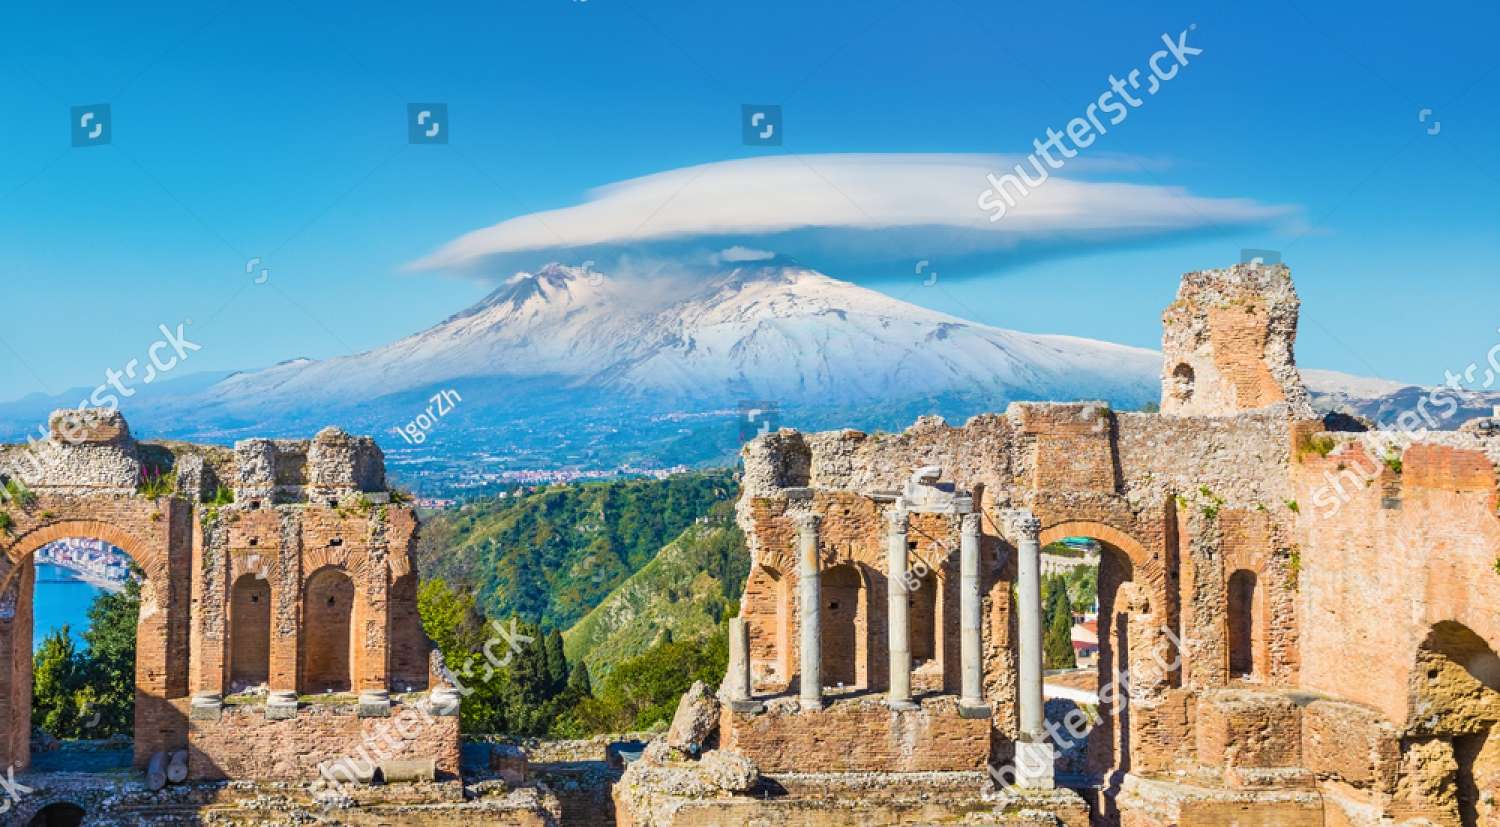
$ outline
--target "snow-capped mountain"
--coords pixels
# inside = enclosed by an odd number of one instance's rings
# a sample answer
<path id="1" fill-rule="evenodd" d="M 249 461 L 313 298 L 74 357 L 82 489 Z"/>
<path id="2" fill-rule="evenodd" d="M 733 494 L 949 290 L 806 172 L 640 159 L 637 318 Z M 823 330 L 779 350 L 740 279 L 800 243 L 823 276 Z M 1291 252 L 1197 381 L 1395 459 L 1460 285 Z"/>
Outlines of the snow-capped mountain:
<path id="1" fill-rule="evenodd" d="M 1135 405 L 1158 396 L 1159 355 L 1153 351 L 1067 336 L 1026 334 L 990 327 L 928 310 L 805 268 L 776 265 L 735 268 L 703 280 L 676 279 L 648 285 L 619 281 L 584 268 L 551 265 L 536 273 L 518 274 L 474 306 L 425 331 L 368 352 L 319 362 L 300 360 L 228 378 L 212 388 L 205 402 L 231 409 L 294 408 L 403 392 L 466 377 L 552 377 L 568 386 L 605 391 L 660 406 L 714 407 L 742 399 L 769 399 L 785 405 L 847 405 L 958 393 L 996 398 L 1096 398 Z"/>

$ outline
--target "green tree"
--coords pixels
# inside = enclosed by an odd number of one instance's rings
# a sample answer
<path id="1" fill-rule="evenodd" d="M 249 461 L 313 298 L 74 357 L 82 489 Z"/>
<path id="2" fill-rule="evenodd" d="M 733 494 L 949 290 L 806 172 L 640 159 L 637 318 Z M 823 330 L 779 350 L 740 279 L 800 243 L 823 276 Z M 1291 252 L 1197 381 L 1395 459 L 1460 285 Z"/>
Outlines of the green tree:
<path id="1" fill-rule="evenodd" d="M 566 687 L 569 676 L 568 664 L 564 650 L 564 642 L 561 633 L 554 629 L 547 633 L 545 641 L 545 661 L 547 677 L 547 687 L 548 693 L 554 695 L 562 692 Z"/>
<path id="2" fill-rule="evenodd" d="M 80 659 L 72 641 L 70 628 L 66 625 L 47 635 L 34 655 L 33 676 L 32 723 L 55 737 L 64 738 L 77 737 L 78 723 L 74 695 L 82 684 Z"/>
<path id="3" fill-rule="evenodd" d="M 95 738 L 132 733 L 135 702 L 137 628 L 140 611 L 140 581 L 130 578 L 121 592 L 100 594 L 89 609 L 90 625 L 83 635 L 87 648 L 84 654 L 82 672 L 88 684 L 75 697 L 84 730 L 82 737 Z"/>
<path id="4" fill-rule="evenodd" d="M 1044 639 L 1044 657 L 1048 669 L 1064 669 L 1076 667 L 1076 660 L 1072 644 L 1072 608 L 1065 582 L 1062 577 L 1048 578 L 1050 588 L 1044 618 L 1047 624 Z"/>

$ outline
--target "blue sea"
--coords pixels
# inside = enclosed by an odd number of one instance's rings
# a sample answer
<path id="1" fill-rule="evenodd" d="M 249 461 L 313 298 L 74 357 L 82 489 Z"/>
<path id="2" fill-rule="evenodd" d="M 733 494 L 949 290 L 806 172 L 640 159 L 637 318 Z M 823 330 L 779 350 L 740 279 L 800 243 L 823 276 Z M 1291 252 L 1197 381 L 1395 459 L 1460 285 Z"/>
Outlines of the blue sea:
<path id="1" fill-rule="evenodd" d="M 104 592 L 98 587 L 77 579 L 70 570 L 44 564 L 37 566 L 34 605 L 34 651 L 48 633 L 67 624 L 78 648 L 83 648 L 82 633 L 88 628 L 88 611 L 95 597 Z"/>

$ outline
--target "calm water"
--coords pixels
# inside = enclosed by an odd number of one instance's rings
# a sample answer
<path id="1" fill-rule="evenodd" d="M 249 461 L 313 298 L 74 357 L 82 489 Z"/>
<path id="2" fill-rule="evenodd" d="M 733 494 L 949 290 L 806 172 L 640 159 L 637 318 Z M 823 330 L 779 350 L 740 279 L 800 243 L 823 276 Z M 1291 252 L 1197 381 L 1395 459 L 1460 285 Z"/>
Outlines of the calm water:
<path id="1" fill-rule="evenodd" d="M 88 627 L 88 611 L 95 597 L 103 592 L 98 587 L 76 579 L 69 570 L 49 565 L 37 565 L 34 607 L 34 650 L 48 633 L 64 625 L 68 625 L 76 645 L 82 649 L 83 643 L 82 634 Z"/>

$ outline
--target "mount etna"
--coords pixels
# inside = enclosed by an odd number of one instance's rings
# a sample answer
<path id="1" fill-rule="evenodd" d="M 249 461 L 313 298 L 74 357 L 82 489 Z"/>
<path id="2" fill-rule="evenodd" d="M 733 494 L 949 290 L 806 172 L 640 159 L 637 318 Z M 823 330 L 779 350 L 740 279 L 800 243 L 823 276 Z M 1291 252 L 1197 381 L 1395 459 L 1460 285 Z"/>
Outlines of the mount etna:
<path id="1" fill-rule="evenodd" d="M 1097 399 L 1120 409 L 1136 409 L 1159 397 L 1160 355 L 1155 351 L 1070 336 L 1024 333 L 991 327 L 920 307 L 803 267 L 773 260 L 683 276 L 614 278 L 591 268 L 555 264 L 510 278 L 476 304 L 421 332 L 367 352 L 323 360 L 294 359 L 263 369 L 218 376 L 196 375 L 146 388 L 123 405 L 133 427 L 145 436 L 228 442 L 251 432 L 304 437 L 328 423 L 377 436 L 390 457 L 394 474 L 424 493 L 448 493 L 539 479 L 561 472 L 613 473 L 728 462 L 746 432 L 769 427 L 897 429 L 928 413 L 955 421 L 1020 400 Z M 1412 387 L 1323 371 L 1307 371 L 1315 400 L 1350 413 L 1380 415 Z M 76 396 L 34 396 L 0 406 L 0 439 L 25 439 L 53 408 L 76 406 Z M 1494 400 L 1474 393 L 1465 401 L 1481 412 Z M 427 411 L 420 433 L 406 425 Z"/>

